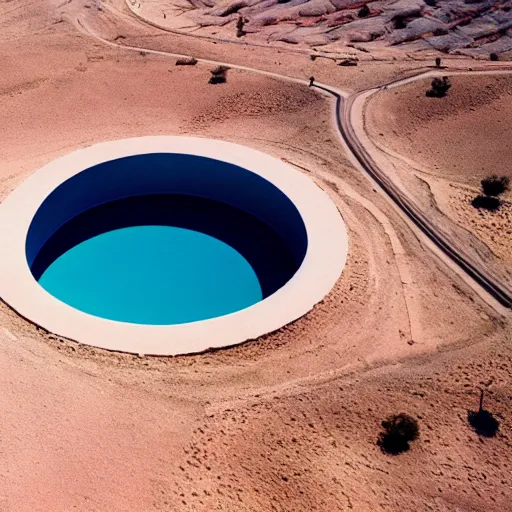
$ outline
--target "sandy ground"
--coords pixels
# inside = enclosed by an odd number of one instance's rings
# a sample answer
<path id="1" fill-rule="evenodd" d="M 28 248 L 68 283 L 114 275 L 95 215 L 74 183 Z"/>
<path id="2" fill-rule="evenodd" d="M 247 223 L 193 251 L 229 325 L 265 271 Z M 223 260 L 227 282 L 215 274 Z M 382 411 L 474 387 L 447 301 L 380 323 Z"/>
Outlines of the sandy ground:
<path id="1" fill-rule="evenodd" d="M 367 129 L 373 140 L 385 150 L 400 154 L 414 164 L 405 166 L 405 172 L 416 176 L 427 183 L 437 205 L 461 226 L 477 236 L 510 269 L 512 265 L 511 253 L 512 243 L 511 216 L 512 212 L 511 193 L 504 194 L 504 204 L 499 211 L 491 212 L 471 207 L 471 200 L 479 194 L 481 179 L 492 174 L 512 176 L 508 163 L 512 158 L 512 126 L 509 121 L 512 111 L 512 78 L 508 75 L 496 76 L 451 76 L 452 87 L 446 98 L 438 99 L 425 97 L 425 92 L 429 87 L 431 79 L 411 83 L 399 88 L 382 91 L 372 97 L 367 109 Z"/>
<path id="2" fill-rule="evenodd" d="M 463 76 L 451 76 L 452 87 L 446 97 L 439 99 L 425 97 L 425 91 L 430 88 L 431 78 L 409 84 L 397 89 L 390 89 L 375 96 L 368 117 L 368 125 L 393 149 L 425 166 L 429 172 L 443 179 L 479 187 L 482 178 L 492 173 L 512 177 L 512 171 L 506 163 L 512 159 L 512 126 L 508 120 L 512 115 L 512 76 Z"/>
<path id="3" fill-rule="evenodd" d="M 349 229 L 350 251 L 346 269 L 331 293 L 308 315 L 277 332 L 236 348 L 193 357 L 143 358 L 107 352 L 67 342 L 31 325 L 0 304 L 0 508 L 1 512 L 72 511 L 321 511 L 344 510 L 369 511 L 503 511 L 512 499 L 512 417 L 510 412 L 512 360 L 509 320 L 499 314 L 421 244 L 402 218 L 351 164 L 334 130 L 330 100 L 309 88 L 247 72 L 229 70 L 227 85 L 207 85 L 210 66 L 176 67 L 173 59 L 114 49 L 79 31 L 73 21 L 80 17 L 108 38 L 120 31 L 138 41 L 175 49 L 176 38 L 153 35 L 120 14 L 118 26 L 113 11 L 87 8 L 78 0 L 59 8 L 59 3 L 12 0 L 2 22 L 0 61 L 9 72 L 0 76 L 0 116 L 2 127 L 0 194 L 2 198 L 34 170 L 57 156 L 101 140 L 152 134 L 186 134 L 220 138 L 246 144 L 286 159 L 324 188 L 340 208 Z M 382 418 L 401 410 L 418 417 L 422 436 L 409 452 L 397 457 L 382 454 L 376 444 Z M 283 73 L 307 75 L 302 56 L 209 44 L 213 53 L 261 69 L 282 58 Z M 332 75 L 330 84 L 355 88 L 399 75 L 417 63 L 368 63 L 360 74 Z M 467 426 L 466 412 L 477 407 L 479 387 L 487 388 L 486 405 L 500 421 L 500 433 L 493 439 L 481 439 Z M 205 41 L 186 40 L 187 53 L 208 55 Z M 331 62 L 315 63 L 328 81 Z"/>

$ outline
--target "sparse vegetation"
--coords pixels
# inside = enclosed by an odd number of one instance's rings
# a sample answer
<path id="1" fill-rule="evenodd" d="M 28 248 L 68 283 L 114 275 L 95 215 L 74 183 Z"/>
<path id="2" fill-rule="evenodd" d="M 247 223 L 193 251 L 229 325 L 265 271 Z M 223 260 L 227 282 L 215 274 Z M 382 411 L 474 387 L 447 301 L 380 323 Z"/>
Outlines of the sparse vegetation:
<path id="1" fill-rule="evenodd" d="M 441 59 L 440 57 L 436 57 L 435 62 L 436 67 L 439 68 L 441 67 Z"/>
<path id="2" fill-rule="evenodd" d="M 182 65 L 196 65 L 198 61 L 195 58 L 191 57 L 187 57 L 183 58 L 180 58 L 176 61 L 175 65 L 179 66 Z"/>
<path id="3" fill-rule="evenodd" d="M 410 449 L 409 443 L 419 438 L 419 426 L 417 420 L 410 416 L 404 413 L 390 416 L 381 423 L 384 430 L 379 436 L 377 443 L 383 452 L 396 455 Z"/>
<path id="4" fill-rule="evenodd" d="M 212 70 L 210 72 L 212 76 L 210 77 L 209 82 L 211 84 L 217 84 L 226 83 L 227 81 L 227 71 L 230 69 L 226 66 L 221 66 L 223 65 L 219 66 L 218 66 Z"/>
<path id="5" fill-rule="evenodd" d="M 510 184 L 510 180 L 508 176 L 503 176 L 499 177 L 496 175 L 491 175 L 481 180 L 481 185 L 482 191 L 484 195 L 494 197 L 498 197 L 509 189 Z"/>
<path id="6" fill-rule="evenodd" d="M 468 411 L 468 422 L 478 435 L 486 437 L 494 437 L 497 433 L 499 429 L 499 421 L 495 418 L 493 414 L 486 410 L 485 410 L 483 406 L 484 390 L 481 390 L 479 411 Z"/>
<path id="7" fill-rule="evenodd" d="M 366 4 L 360 8 L 358 12 L 358 17 L 363 18 L 369 16 L 371 11 L 367 4 Z"/>
<path id="8" fill-rule="evenodd" d="M 451 87 L 451 81 L 445 76 L 441 78 L 440 77 L 436 77 L 432 80 L 431 84 L 431 88 L 426 92 L 426 96 L 430 97 L 441 98 L 445 96 L 448 91 Z"/>
<path id="9" fill-rule="evenodd" d="M 242 37 L 246 35 L 246 33 L 244 30 L 244 26 L 246 22 L 246 20 L 243 16 L 239 16 L 237 20 L 236 26 L 237 30 L 237 34 L 236 34 L 238 38 Z"/>
<path id="10" fill-rule="evenodd" d="M 475 208 L 483 208 L 491 211 L 496 210 L 500 207 L 501 203 L 499 196 L 508 190 L 510 185 L 510 179 L 506 176 L 499 177 L 496 175 L 492 175 L 481 180 L 481 186 L 482 194 L 473 199 L 472 204 Z"/>
<path id="11" fill-rule="evenodd" d="M 499 58 L 497 54 L 493 52 L 494 53 L 491 53 L 489 57 L 491 61 L 498 61 L 499 59 Z"/>

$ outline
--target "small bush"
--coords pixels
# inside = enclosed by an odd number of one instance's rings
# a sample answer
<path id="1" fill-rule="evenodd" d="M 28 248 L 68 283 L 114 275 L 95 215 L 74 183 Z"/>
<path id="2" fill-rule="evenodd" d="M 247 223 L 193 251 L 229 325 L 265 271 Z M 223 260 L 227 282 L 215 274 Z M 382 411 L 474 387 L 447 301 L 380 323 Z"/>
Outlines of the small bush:
<path id="1" fill-rule="evenodd" d="M 505 192 L 509 189 L 510 181 L 508 176 L 499 177 L 496 175 L 491 175 L 481 180 L 481 186 L 483 194 L 490 197 L 497 197 Z"/>
<path id="2" fill-rule="evenodd" d="M 197 64 L 197 59 L 196 59 L 192 57 L 188 58 L 181 58 L 177 59 L 175 65 L 179 66 L 186 65 L 192 65 L 192 66 Z"/>
<path id="3" fill-rule="evenodd" d="M 451 84 L 447 76 L 441 78 L 437 77 L 432 80 L 431 85 L 431 89 L 426 92 L 426 96 L 431 97 L 441 98 L 445 96 L 448 91 L 451 87 Z"/>
<path id="4" fill-rule="evenodd" d="M 410 416 L 404 413 L 390 416 L 381 423 L 384 430 L 379 436 L 377 443 L 385 453 L 392 454 L 398 454 L 406 451 L 410 448 L 409 443 L 419 438 L 419 426 L 417 420 Z"/>
<path id="5" fill-rule="evenodd" d="M 431 7 L 435 7 L 437 4 L 437 0 L 424 0 L 426 5 L 427 5 Z"/>
<path id="6" fill-rule="evenodd" d="M 440 68 L 441 66 L 441 58 L 439 57 L 438 56 L 435 60 L 435 64 L 437 68 Z"/>
<path id="7" fill-rule="evenodd" d="M 217 66 L 217 67 L 210 71 L 211 75 L 209 82 L 211 84 L 217 84 L 226 83 L 227 79 L 227 72 L 229 68 L 221 65 L 222 66 Z"/>
<path id="8" fill-rule="evenodd" d="M 229 69 L 229 67 L 222 65 L 220 65 L 211 70 L 211 74 L 215 76 L 216 75 L 221 75 L 226 73 Z"/>
<path id="9" fill-rule="evenodd" d="M 491 53 L 489 57 L 491 61 L 498 61 L 499 59 L 498 55 L 495 53 Z"/>
<path id="10" fill-rule="evenodd" d="M 371 11 L 367 4 L 366 4 L 360 8 L 358 12 L 358 17 L 363 18 L 369 16 Z"/>

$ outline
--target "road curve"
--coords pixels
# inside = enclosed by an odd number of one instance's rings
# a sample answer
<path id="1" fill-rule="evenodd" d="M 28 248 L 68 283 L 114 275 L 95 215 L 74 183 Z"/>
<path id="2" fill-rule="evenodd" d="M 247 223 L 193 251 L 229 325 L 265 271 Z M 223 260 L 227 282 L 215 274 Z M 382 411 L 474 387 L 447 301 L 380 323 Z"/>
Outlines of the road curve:
<path id="1" fill-rule="evenodd" d="M 502 305 L 508 308 L 512 308 L 512 290 L 481 266 L 472 261 L 471 258 L 452 244 L 450 238 L 444 233 L 409 199 L 377 165 L 366 150 L 356 134 L 351 121 L 352 107 L 355 100 L 360 95 L 368 92 L 368 90 L 350 96 L 344 101 L 340 95 L 328 87 L 317 85 L 316 87 L 330 93 L 335 97 L 337 126 L 343 140 L 356 159 L 366 172 L 415 225 L 440 249 L 468 275 Z M 430 72 L 425 72 L 405 80 L 416 80 L 429 76 Z M 405 79 L 400 79 L 389 83 L 385 86 L 403 83 Z"/>
<path id="2" fill-rule="evenodd" d="M 512 291 L 482 266 L 475 262 L 467 255 L 455 247 L 448 236 L 444 233 L 410 200 L 376 164 L 358 138 L 351 121 L 352 107 L 355 100 L 361 95 L 373 90 L 400 85 L 409 81 L 417 80 L 438 73 L 434 71 L 423 71 L 404 79 L 399 79 L 350 95 L 336 88 L 323 84 L 315 82 L 314 87 L 335 99 L 336 127 L 342 139 L 351 153 L 367 174 L 385 193 L 413 224 L 455 264 L 478 285 L 503 306 L 507 308 L 512 308 Z M 152 54 L 161 55 L 177 58 L 185 56 L 179 54 L 147 48 L 128 46 L 104 39 L 93 31 L 77 18 L 78 27 L 89 35 L 108 45 L 131 51 L 142 51 Z M 308 81 L 275 73 L 238 65 L 206 59 L 196 59 L 200 62 L 211 64 L 225 64 L 232 68 L 260 74 L 278 79 L 306 85 Z M 445 71 L 444 74 L 477 74 L 486 73 L 485 69 L 476 71 L 453 72 Z M 512 73 L 510 70 L 504 72 Z"/>

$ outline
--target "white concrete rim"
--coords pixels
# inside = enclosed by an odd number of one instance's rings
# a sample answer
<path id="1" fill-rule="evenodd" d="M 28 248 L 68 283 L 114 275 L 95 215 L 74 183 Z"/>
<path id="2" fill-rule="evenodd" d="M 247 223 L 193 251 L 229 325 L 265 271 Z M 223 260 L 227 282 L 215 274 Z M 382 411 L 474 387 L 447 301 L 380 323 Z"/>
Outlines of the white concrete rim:
<path id="1" fill-rule="evenodd" d="M 313 181 L 280 160 L 261 152 L 236 144 L 217 140 L 180 136 L 151 136 L 106 142 L 73 152 L 49 163 L 27 179 L 0 204 L 0 297 L 22 316 L 52 333 L 88 345 L 114 351 L 153 355 L 173 355 L 197 353 L 211 349 L 232 346 L 274 331 L 306 314 L 330 292 L 345 266 L 348 249 L 348 239 L 345 225 L 334 203 Z M 63 182 L 84 170 L 101 163 L 118 158 L 151 153 L 177 153 L 207 157 L 240 166 L 266 179 L 287 195 L 301 214 L 308 236 L 308 247 L 304 261 L 292 279 L 274 294 L 250 307 L 224 316 L 185 324 L 167 325 L 149 325 L 128 323 L 109 320 L 82 312 L 58 300 L 41 287 L 32 275 L 26 257 L 26 238 L 30 224 L 39 207 L 49 194 Z"/>

